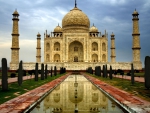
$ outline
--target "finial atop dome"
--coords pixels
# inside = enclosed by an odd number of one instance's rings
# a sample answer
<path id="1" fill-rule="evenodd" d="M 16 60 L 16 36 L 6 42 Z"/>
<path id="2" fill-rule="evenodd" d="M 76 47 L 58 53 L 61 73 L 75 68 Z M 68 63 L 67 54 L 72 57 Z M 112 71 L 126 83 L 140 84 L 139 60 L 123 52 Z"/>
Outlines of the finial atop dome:
<path id="1" fill-rule="evenodd" d="M 76 0 L 75 1 L 75 8 L 77 8 L 77 5 Z"/>

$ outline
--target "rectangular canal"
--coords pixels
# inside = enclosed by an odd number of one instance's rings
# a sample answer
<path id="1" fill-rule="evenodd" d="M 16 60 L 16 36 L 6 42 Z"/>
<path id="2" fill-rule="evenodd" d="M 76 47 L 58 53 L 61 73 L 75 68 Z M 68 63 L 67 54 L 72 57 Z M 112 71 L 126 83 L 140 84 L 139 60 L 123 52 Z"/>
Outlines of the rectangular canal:
<path id="1" fill-rule="evenodd" d="M 46 96 L 44 100 L 40 102 L 32 109 L 31 113 L 125 113 L 126 111 L 120 108 L 115 102 L 111 100 L 96 87 L 83 76 L 81 75 L 71 75 L 67 77 L 64 82 L 63 82 L 54 89 L 50 94 Z"/>

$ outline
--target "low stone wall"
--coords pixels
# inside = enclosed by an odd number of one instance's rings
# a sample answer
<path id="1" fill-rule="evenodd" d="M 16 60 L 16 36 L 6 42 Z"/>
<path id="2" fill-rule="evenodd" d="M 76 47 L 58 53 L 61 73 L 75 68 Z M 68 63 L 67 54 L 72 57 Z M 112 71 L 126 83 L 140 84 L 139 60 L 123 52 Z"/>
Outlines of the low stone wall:
<path id="1" fill-rule="evenodd" d="M 91 63 L 87 62 L 69 62 L 61 63 L 63 62 L 59 63 L 55 62 L 55 63 L 44 63 L 45 65 L 47 64 L 48 68 L 49 71 L 51 69 L 51 65 L 52 67 L 57 66 L 57 70 L 61 69 L 59 68 L 61 67 L 65 67 L 67 71 L 68 70 L 85 70 L 89 67 L 93 67 L 91 68 L 95 69 L 95 66 L 101 66 L 102 69 L 102 66 L 107 64 L 108 71 L 109 69 L 111 64 L 112 68 L 112 69 L 116 70 L 119 69 L 126 70 L 130 70 L 131 68 L 131 62 L 120 62 L 112 63 L 108 62 L 104 63 L 100 62 L 89 62 Z M 26 70 L 31 70 L 35 69 L 35 63 L 33 62 L 27 62 L 23 63 L 23 68 Z M 134 69 L 141 70 L 142 68 L 142 64 L 140 63 L 134 63 Z M 10 70 L 17 70 L 18 68 L 18 64 L 10 64 Z M 39 63 L 39 69 L 41 69 L 41 63 Z"/>

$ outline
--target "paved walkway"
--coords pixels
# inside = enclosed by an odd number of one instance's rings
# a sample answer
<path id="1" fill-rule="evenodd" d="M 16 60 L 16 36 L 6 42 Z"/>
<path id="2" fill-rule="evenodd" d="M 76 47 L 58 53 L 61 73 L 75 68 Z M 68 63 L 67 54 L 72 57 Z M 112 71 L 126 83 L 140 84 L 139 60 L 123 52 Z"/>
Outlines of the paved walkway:
<path id="1" fill-rule="evenodd" d="M 39 87 L 36 88 L 15 98 L 8 101 L 0 105 L 0 113 L 21 113 L 25 111 L 27 109 L 31 107 L 36 103 L 34 102 L 38 102 L 38 100 L 44 98 L 45 94 L 47 93 L 47 94 L 53 90 L 58 85 L 66 79 L 64 78 L 67 78 L 70 74 L 71 73 L 67 73 L 67 74 L 56 79 Z M 27 113 L 29 112 L 27 111 L 26 111 Z"/>
<path id="2" fill-rule="evenodd" d="M 122 75 L 115 75 L 117 76 L 113 76 L 113 77 L 126 79 L 129 80 L 131 80 L 131 76 L 124 75 L 122 78 Z M 141 83 L 145 82 L 144 79 L 144 77 L 134 77 L 134 80 L 138 82 L 143 82 Z"/>
<path id="3" fill-rule="evenodd" d="M 14 78 L 8 78 L 8 83 L 11 83 L 19 81 L 18 80 L 18 78 L 16 77 Z M 23 80 L 27 80 L 35 77 L 34 76 L 34 75 L 30 76 L 23 76 Z M 0 81 L 0 87 L 1 85 L 1 79 Z"/>
<path id="4" fill-rule="evenodd" d="M 8 83 L 10 83 L 17 82 L 18 78 L 16 77 L 14 78 L 8 78 Z M 143 84 L 144 80 L 144 77 L 135 77 L 135 81 L 140 82 L 142 82 Z M 27 80 L 35 77 L 34 76 L 34 75 L 30 76 L 23 76 L 23 80 Z M 124 75 L 123 78 L 124 79 L 131 80 L 131 76 Z M 121 78 L 123 77 L 120 75 L 117 75 L 112 77 Z M 1 79 L 0 81 L 0 87 L 1 85 Z"/>
<path id="5" fill-rule="evenodd" d="M 100 80 L 95 78 L 95 77 L 90 76 L 85 73 L 82 73 L 84 76 L 96 86 L 98 86 L 96 87 L 107 94 L 105 95 L 107 95 L 111 98 L 117 100 L 115 101 L 123 106 L 121 107 L 123 107 L 130 112 L 135 113 L 150 113 L 150 102 L 144 100 L 134 95 L 120 89 L 112 86 Z"/>

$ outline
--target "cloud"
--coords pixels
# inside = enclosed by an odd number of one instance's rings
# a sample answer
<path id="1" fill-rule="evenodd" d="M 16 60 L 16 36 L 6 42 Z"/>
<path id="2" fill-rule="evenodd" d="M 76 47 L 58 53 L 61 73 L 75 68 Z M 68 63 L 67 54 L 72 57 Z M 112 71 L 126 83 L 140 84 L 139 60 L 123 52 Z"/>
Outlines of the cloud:
<path id="1" fill-rule="evenodd" d="M 142 12 L 145 12 L 149 10 L 150 12 L 150 0 L 143 0 L 145 1 L 142 7 Z"/>
<path id="2" fill-rule="evenodd" d="M 125 4 L 127 0 L 95 0 L 100 2 L 102 3 L 105 4 L 117 5 L 120 5 Z"/>
<path id="3" fill-rule="evenodd" d="M 116 19 L 112 17 L 108 16 L 105 16 L 102 21 L 105 23 L 112 23 L 116 22 Z"/>

